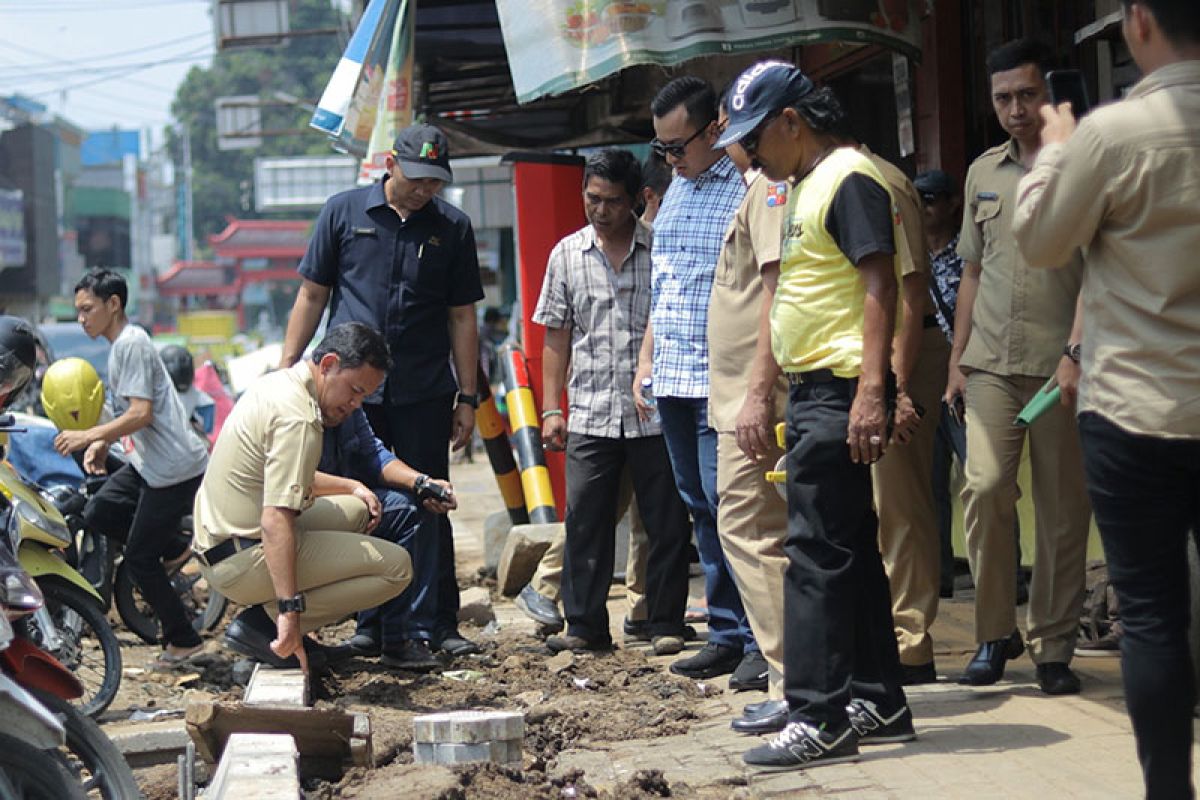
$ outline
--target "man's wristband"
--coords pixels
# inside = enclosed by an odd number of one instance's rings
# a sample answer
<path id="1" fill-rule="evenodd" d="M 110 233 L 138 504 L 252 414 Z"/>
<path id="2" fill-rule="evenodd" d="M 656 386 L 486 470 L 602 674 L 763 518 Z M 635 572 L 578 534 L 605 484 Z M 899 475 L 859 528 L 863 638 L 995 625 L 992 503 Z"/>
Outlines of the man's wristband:
<path id="1" fill-rule="evenodd" d="M 1064 347 L 1063 354 L 1076 364 L 1079 364 L 1081 359 L 1081 344 L 1077 343 L 1073 344 L 1068 344 Z"/>
<path id="2" fill-rule="evenodd" d="M 545 409 L 541 414 L 541 419 L 545 420 L 551 417 L 557 416 L 562 417 L 564 412 L 560 409 Z"/>

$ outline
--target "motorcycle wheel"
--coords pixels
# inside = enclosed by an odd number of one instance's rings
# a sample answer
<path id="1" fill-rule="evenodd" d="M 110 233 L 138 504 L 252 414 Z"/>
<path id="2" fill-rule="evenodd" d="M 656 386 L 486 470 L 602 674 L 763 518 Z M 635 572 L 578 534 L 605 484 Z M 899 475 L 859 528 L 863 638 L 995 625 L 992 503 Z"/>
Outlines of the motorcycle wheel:
<path id="1" fill-rule="evenodd" d="M 86 796 L 81 785 L 74 779 L 64 764 L 50 751 L 42 750 L 18 738 L 5 734 L 0 734 L 0 800 L 85 800 Z"/>
<path id="2" fill-rule="evenodd" d="M 116 696 L 122 676 L 122 660 L 119 642 L 97 601 L 78 587 L 64 581 L 43 578 L 37 582 L 45 598 L 45 606 L 54 621 L 62 642 L 57 650 L 48 646 L 48 639 L 39 622 L 37 614 L 27 618 L 30 637 L 37 645 L 51 654 L 71 670 L 84 687 L 84 694 L 73 703 L 85 714 L 95 717 L 105 710 Z"/>
<path id="3" fill-rule="evenodd" d="M 211 630 L 222 620 L 228 599 L 210 587 L 199 572 L 193 559 L 170 576 L 172 585 L 183 604 L 194 629 L 200 634 Z M 113 589 L 113 601 L 121 620 L 128 629 L 148 644 L 158 644 L 160 633 L 158 620 L 153 610 L 144 599 L 123 562 L 117 568 Z"/>
<path id="4" fill-rule="evenodd" d="M 69 770 L 82 785 L 86 797 L 107 800 L 133 800 L 141 796 L 136 780 L 123 755 L 95 722 L 68 702 L 54 695 L 39 690 L 29 690 L 60 721 L 66 732 L 66 746 L 60 752 Z"/>

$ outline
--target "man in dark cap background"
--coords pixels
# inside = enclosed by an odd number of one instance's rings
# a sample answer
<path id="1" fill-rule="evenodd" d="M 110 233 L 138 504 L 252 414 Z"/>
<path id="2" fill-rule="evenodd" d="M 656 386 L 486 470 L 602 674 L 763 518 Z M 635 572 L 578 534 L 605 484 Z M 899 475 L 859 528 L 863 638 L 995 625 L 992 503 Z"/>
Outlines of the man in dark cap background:
<path id="1" fill-rule="evenodd" d="M 448 441 L 458 450 L 470 443 L 478 400 L 476 382 L 479 350 L 475 303 L 483 298 L 474 234 L 469 217 L 437 195 L 452 178 L 448 140 L 440 129 L 424 123 L 401 130 L 385 163 L 385 172 L 379 182 L 330 197 L 320 214 L 299 271 L 303 280 L 288 322 L 281 366 L 288 367 L 301 358 L 328 303 L 330 327 L 353 320 L 367 324 L 384 333 L 394 359 L 384 386 L 368 398 L 363 407 L 377 437 L 412 468 L 435 479 L 448 479 Z M 427 515 L 413 548 L 437 547 L 437 574 L 415 574 L 411 594 L 414 605 L 434 597 L 437 625 L 430 646 L 456 656 L 478 651 L 476 645 L 457 634 L 458 595 L 451 528 L 446 515 Z M 378 655 L 381 648 L 380 632 L 361 628 L 350 644 L 362 655 Z M 413 563 L 423 563 L 414 551 Z"/>
<path id="2" fill-rule="evenodd" d="M 773 355 L 789 382 L 786 449 L 788 526 L 786 542 L 784 680 L 790 722 L 776 738 L 743 754 L 746 764 L 769 769 L 794 769 L 858 759 L 859 744 L 907 741 L 915 736 L 903 689 L 888 583 L 880 555 L 869 465 L 883 456 L 887 443 L 886 403 L 898 298 L 897 222 L 885 179 L 867 156 L 852 147 L 840 147 L 835 135 L 845 115 L 832 90 L 817 87 L 793 65 L 769 60 L 750 67 L 736 80 L 729 99 L 729 124 L 716 146 L 739 144 L 771 180 L 793 180 L 778 273 L 764 271 L 764 282 L 776 283 L 769 319 Z"/>

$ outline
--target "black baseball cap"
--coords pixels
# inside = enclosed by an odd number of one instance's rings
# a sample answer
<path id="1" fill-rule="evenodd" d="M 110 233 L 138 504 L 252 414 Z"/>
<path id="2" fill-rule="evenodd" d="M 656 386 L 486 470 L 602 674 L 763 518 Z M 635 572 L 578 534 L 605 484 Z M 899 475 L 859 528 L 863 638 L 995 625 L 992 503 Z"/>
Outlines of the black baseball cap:
<path id="1" fill-rule="evenodd" d="M 728 95 L 728 124 L 713 149 L 721 149 L 737 142 L 756 128 L 768 115 L 793 103 L 812 92 L 816 85 L 795 65 L 782 61 L 770 60 L 756 63 L 744 71 L 736 80 Z"/>
<path id="2" fill-rule="evenodd" d="M 933 200 L 940 196 L 953 196 L 956 192 L 956 184 L 952 177 L 942 170 L 935 169 L 918 174 L 912 183 L 925 200 Z"/>
<path id="3" fill-rule="evenodd" d="M 435 126 L 419 123 L 404 129 L 396 138 L 393 145 L 392 155 L 399 164 L 405 177 L 411 179 L 423 179 L 432 178 L 452 183 L 453 176 L 449 163 L 449 142 L 444 133 Z"/>

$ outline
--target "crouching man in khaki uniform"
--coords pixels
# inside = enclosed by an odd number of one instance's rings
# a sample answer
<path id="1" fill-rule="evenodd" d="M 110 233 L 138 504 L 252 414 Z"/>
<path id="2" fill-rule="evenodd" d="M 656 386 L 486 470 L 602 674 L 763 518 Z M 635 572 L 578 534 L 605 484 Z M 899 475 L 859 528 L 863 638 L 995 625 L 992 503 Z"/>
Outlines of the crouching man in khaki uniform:
<path id="1" fill-rule="evenodd" d="M 224 638 L 230 648 L 271 666 L 320 668 L 346 651 L 317 645 L 303 635 L 362 609 L 373 608 L 401 593 L 412 580 L 411 560 L 403 547 L 367 535 L 381 519 L 377 496 L 360 482 L 316 472 L 325 425 L 337 426 L 381 384 L 390 365 L 387 345 L 378 332 L 360 323 L 346 323 L 330 330 L 310 359 L 261 378 L 240 399 L 222 429 L 194 503 L 195 543 L 204 576 L 214 589 L 248 608 L 230 623 Z"/>

